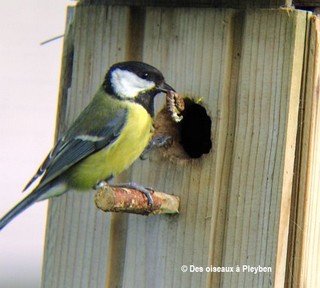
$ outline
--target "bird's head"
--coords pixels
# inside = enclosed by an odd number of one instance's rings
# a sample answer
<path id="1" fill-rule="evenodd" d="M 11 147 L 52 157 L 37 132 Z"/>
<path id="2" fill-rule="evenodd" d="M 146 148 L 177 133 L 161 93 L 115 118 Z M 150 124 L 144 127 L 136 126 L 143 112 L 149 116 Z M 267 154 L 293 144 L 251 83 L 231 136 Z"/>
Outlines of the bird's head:
<path id="1" fill-rule="evenodd" d="M 139 61 L 129 61 L 115 64 L 110 68 L 106 75 L 103 86 L 106 92 L 114 97 L 118 98 L 120 100 L 134 102 L 141 104 L 153 117 L 153 103 L 154 98 L 158 93 L 163 92 L 174 91 L 174 89 L 166 83 L 162 74 L 159 70 L 152 66 Z"/>

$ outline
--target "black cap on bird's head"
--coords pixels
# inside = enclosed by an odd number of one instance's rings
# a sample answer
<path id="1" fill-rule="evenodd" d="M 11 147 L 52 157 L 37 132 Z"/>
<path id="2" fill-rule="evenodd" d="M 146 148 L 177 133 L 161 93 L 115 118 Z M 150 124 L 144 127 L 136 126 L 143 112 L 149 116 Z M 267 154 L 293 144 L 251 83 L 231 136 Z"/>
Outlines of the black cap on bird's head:
<path id="1" fill-rule="evenodd" d="M 104 88 L 107 93 L 121 100 L 127 100 L 141 104 L 153 117 L 153 103 L 154 98 L 158 93 L 163 92 L 174 91 L 174 89 L 166 83 L 162 74 L 159 70 L 152 66 L 142 62 L 134 61 L 130 61 L 126 62 L 122 62 L 112 65 L 106 75 L 103 85 Z"/>

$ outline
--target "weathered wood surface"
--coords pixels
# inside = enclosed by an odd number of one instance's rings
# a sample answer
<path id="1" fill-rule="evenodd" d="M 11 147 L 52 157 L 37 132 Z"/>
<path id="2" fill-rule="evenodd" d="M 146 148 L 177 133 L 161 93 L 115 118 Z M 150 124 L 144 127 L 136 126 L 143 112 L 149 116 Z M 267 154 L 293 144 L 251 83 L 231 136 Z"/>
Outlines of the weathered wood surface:
<path id="1" fill-rule="evenodd" d="M 142 6 L 159 6 L 166 7 L 164 6 L 175 7 L 181 6 L 184 7 L 205 7 L 228 8 L 269 8 L 292 7 L 292 0 L 172 0 L 109 0 L 80 0 L 80 4 L 92 4 L 115 5 Z"/>
<path id="2" fill-rule="evenodd" d="M 294 173 L 293 198 L 290 220 L 289 246 L 288 253 L 286 279 L 286 287 L 317 287 L 320 282 L 320 268 L 319 264 L 320 254 L 320 195 L 319 191 L 320 183 L 319 155 L 320 145 L 320 129 L 319 125 L 320 121 L 319 84 L 320 77 L 319 73 L 320 57 L 319 41 L 320 29 L 320 22 L 318 17 L 313 15 L 310 27 L 310 37 L 305 58 L 305 62 L 304 77 L 301 103 L 298 140 L 296 154 L 296 165 Z"/>
<path id="3" fill-rule="evenodd" d="M 149 217 L 106 214 L 96 210 L 93 198 L 95 193 L 77 194 L 72 192 L 50 202 L 43 280 L 44 287 L 257 287 L 267 287 L 284 284 L 290 206 L 301 81 L 308 16 L 307 12 L 281 9 L 277 10 L 251 10 L 247 11 L 183 8 L 132 8 L 116 6 L 83 6 L 76 8 L 72 39 L 72 74 L 70 88 L 62 87 L 66 99 L 59 115 L 68 125 L 85 106 L 101 82 L 106 71 L 112 63 L 125 60 L 142 60 L 159 68 L 164 74 L 168 83 L 179 92 L 203 98 L 203 102 L 213 122 L 212 129 L 213 150 L 199 160 L 181 161 L 170 161 L 159 152 L 152 153 L 148 160 L 136 162 L 131 169 L 121 176 L 121 181 L 132 179 L 137 182 L 181 197 L 180 215 L 174 216 L 157 216 Z M 204 269 L 208 266 L 240 266 L 241 273 L 181 273 L 181 265 L 195 265 Z M 255 273 L 242 272 L 242 265 L 271 267 L 272 273 Z M 65 69 L 70 69 L 70 61 L 65 61 Z"/>

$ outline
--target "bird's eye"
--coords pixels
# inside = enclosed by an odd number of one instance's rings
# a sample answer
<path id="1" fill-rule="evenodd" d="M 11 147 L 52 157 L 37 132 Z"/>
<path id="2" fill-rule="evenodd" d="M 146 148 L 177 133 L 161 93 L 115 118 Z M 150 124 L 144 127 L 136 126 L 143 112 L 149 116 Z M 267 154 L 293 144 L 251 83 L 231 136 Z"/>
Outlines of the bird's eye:
<path id="1" fill-rule="evenodd" d="M 146 72 L 142 74 L 141 78 L 144 79 L 148 79 L 149 77 L 149 73 Z"/>

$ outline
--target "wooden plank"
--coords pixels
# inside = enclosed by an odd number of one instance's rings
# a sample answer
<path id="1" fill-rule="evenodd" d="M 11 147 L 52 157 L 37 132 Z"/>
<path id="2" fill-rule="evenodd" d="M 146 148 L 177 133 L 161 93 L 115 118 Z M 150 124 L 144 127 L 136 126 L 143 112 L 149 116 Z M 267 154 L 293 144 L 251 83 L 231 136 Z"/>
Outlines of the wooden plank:
<path id="1" fill-rule="evenodd" d="M 299 100 L 300 82 L 302 69 L 306 23 L 306 14 L 295 11 L 255 11 L 247 13 L 243 37 L 243 44 L 238 91 L 237 122 L 235 134 L 232 169 L 227 217 L 223 265 L 229 266 L 242 265 L 271 267 L 272 273 L 231 273 L 224 275 L 223 287 L 267 287 L 271 286 L 282 287 L 284 282 L 285 257 L 289 218 L 289 209 L 291 190 L 291 182 L 293 178 L 293 164 Z"/>
<path id="2" fill-rule="evenodd" d="M 207 266 L 211 242 L 212 210 L 214 205 L 217 209 L 215 198 L 226 198 L 217 191 L 221 191 L 221 184 L 225 184 L 229 169 L 228 163 L 232 148 L 232 142 L 230 136 L 235 119 L 233 114 L 228 112 L 233 106 L 226 104 L 234 102 L 234 94 L 229 95 L 230 79 L 230 68 L 234 55 L 232 54 L 233 16 L 237 13 L 233 10 L 195 9 L 170 9 L 148 8 L 145 28 L 143 61 L 152 63 L 164 71 L 168 82 L 179 91 L 199 97 L 204 97 L 204 102 L 213 120 L 213 128 L 214 152 L 200 159 L 182 163 L 178 161 L 171 162 L 157 153 L 152 154 L 149 161 L 137 162 L 132 169 L 131 178 L 137 181 L 167 192 L 182 196 L 179 216 L 171 217 L 144 218 L 133 216 L 129 216 L 127 247 L 135 247 L 126 250 L 124 283 L 119 286 L 142 287 L 206 287 L 208 273 L 181 273 L 181 265 L 194 265 L 203 267 Z M 221 157 L 217 160 L 218 151 L 223 150 Z M 221 240 L 216 245 L 222 251 Z M 220 183 L 214 183 L 218 177 L 222 178 Z M 221 169 L 226 174 L 220 175 Z M 229 132 L 225 127 L 231 127 Z M 220 228 L 223 232 L 223 224 Z"/>
<path id="3" fill-rule="evenodd" d="M 140 6 L 140 7 L 147 6 L 160 6 L 164 7 L 168 6 L 173 7 L 201 7 L 234 8 L 271 8 L 288 7 L 292 7 L 292 0 L 228 0 L 172 0 L 174 1 L 166 0 L 80 0 L 80 4 L 91 5 L 117 5 Z"/>
<path id="4" fill-rule="evenodd" d="M 50 201 L 46 237 L 46 243 L 42 286 L 47 287 L 104 287 L 106 278 L 107 265 L 109 246 L 110 230 L 112 225 L 109 214 L 98 212 L 94 204 L 94 193 L 75 193 L 71 191 L 66 194 Z M 96 90 L 101 83 L 107 69 L 114 62 L 125 59 L 127 42 L 127 29 L 125 23 L 129 22 L 129 9 L 125 7 L 106 7 L 93 6 L 89 7 L 76 7 L 73 41 L 72 77 L 71 86 L 61 88 L 69 91 L 64 109 L 59 111 L 60 117 L 66 121 L 66 127 L 70 124 L 90 100 Z M 70 69 L 65 65 L 62 69 Z M 116 26 L 117 33 L 113 33 Z"/>
<path id="5" fill-rule="evenodd" d="M 319 134 L 319 117 L 320 113 L 319 94 L 319 71 L 320 59 L 319 42 L 320 22 L 318 17 L 313 16 L 310 22 L 311 23 L 309 44 L 306 52 L 306 56 L 304 78 L 304 84 L 302 92 L 302 100 L 300 114 L 300 121 L 298 142 L 296 156 L 296 160 L 295 175 L 297 175 L 294 184 L 293 194 L 295 201 L 293 202 L 291 219 L 286 279 L 286 287 L 316 287 L 320 282 L 319 266 L 318 266 L 320 254 L 320 227 L 319 223 L 320 215 L 319 202 L 320 204 L 319 193 L 319 145 L 320 141 Z"/>

